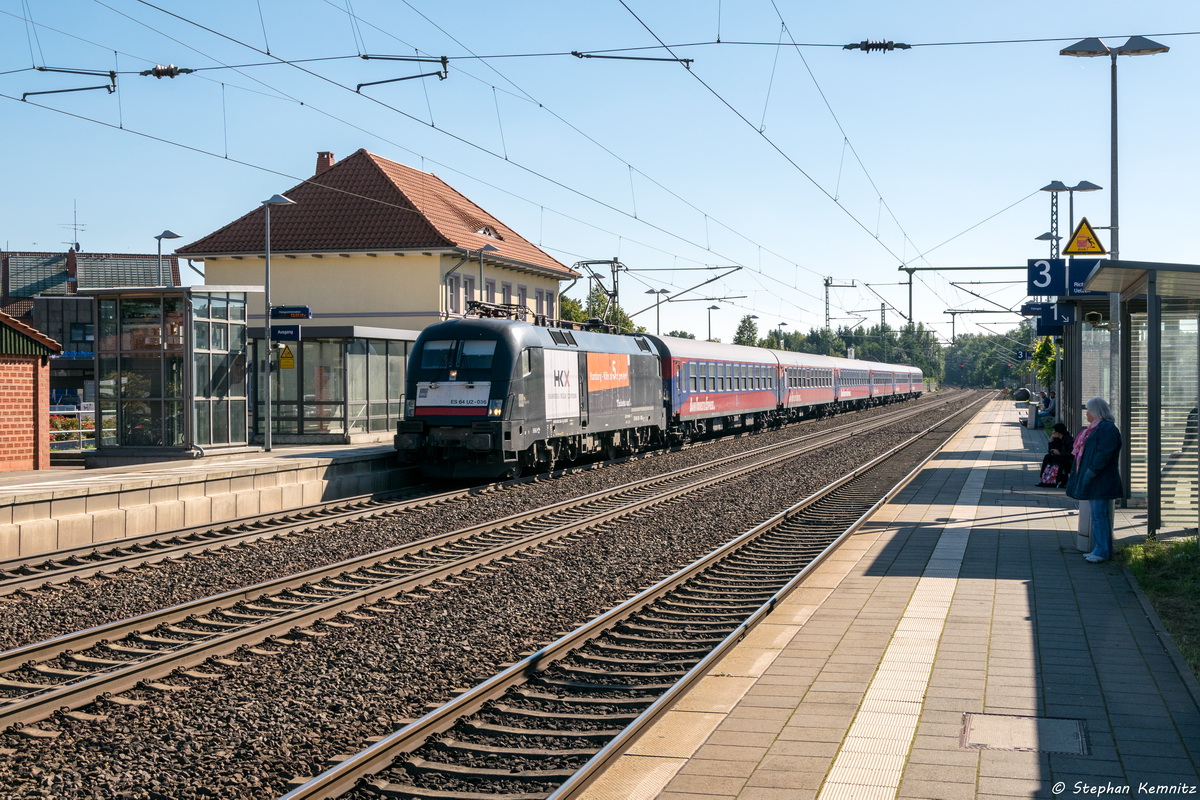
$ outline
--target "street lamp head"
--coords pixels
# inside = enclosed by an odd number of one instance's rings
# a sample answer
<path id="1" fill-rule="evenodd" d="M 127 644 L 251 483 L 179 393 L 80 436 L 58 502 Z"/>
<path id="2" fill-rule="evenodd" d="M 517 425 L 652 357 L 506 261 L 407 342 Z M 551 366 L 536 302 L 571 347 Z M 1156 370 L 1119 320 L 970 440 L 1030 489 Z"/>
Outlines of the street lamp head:
<path id="1" fill-rule="evenodd" d="M 275 194 L 269 199 L 262 201 L 262 205 L 266 206 L 273 205 L 292 205 L 296 204 L 296 201 L 290 199 L 280 194 Z"/>
<path id="2" fill-rule="evenodd" d="M 1080 182 L 1075 186 L 1069 187 L 1070 191 L 1086 192 L 1102 190 L 1102 187 L 1091 182 L 1085 180 Z"/>
<path id="3" fill-rule="evenodd" d="M 708 310 L 720 310 L 720 306 L 716 305 L 713 305 L 708 308 Z"/>
<path id="4" fill-rule="evenodd" d="M 1070 189 L 1061 181 L 1055 180 L 1046 186 L 1041 188 L 1040 191 L 1054 193 L 1066 191 Z"/>
<path id="5" fill-rule="evenodd" d="M 1111 52 L 1110 48 L 1102 42 L 1099 38 L 1089 37 L 1061 50 L 1060 55 L 1083 57 L 1108 56 Z"/>
<path id="6" fill-rule="evenodd" d="M 1169 51 L 1170 47 L 1141 36 L 1132 36 L 1122 45 L 1112 50 L 1118 55 L 1152 55 L 1165 53 Z"/>
<path id="7" fill-rule="evenodd" d="M 479 252 L 498 252 L 500 249 L 490 244 L 486 244 L 479 248 Z"/>
<path id="8" fill-rule="evenodd" d="M 170 230 L 165 230 L 161 233 L 153 237 L 161 243 L 161 239 L 172 239 L 183 238 L 178 234 Z"/>
<path id="9" fill-rule="evenodd" d="M 1042 234 L 1035 237 L 1034 236 L 1035 240 L 1044 241 L 1059 240 L 1064 237 L 1052 235 L 1049 231 Z"/>

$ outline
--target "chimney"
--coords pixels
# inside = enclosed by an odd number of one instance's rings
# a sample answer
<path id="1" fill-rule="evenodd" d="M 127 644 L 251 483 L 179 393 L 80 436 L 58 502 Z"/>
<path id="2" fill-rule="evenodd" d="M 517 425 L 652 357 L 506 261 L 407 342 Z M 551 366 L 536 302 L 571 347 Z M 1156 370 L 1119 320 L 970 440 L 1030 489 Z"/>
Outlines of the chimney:
<path id="1" fill-rule="evenodd" d="M 78 295 L 78 270 L 76 252 L 75 248 L 73 247 L 68 250 L 66 258 L 65 270 L 67 275 L 66 292 L 67 295 Z"/>
<path id="2" fill-rule="evenodd" d="M 332 152 L 326 151 L 319 151 L 317 157 L 315 175 L 319 175 L 334 165 L 334 157 Z"/>

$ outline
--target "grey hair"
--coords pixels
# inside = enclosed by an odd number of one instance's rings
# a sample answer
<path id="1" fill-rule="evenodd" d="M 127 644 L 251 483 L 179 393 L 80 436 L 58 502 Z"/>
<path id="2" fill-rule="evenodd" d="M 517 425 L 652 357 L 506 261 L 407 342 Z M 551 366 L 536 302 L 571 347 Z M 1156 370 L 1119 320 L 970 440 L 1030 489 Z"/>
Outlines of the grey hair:
<path id="1" fill-rule="evenodd" d="M 1094 397 L 1086 402 L 1086 409 L 1099 419 L 1115 422 L 1115 416 L 1108 402 L 1100 397 Z"/>

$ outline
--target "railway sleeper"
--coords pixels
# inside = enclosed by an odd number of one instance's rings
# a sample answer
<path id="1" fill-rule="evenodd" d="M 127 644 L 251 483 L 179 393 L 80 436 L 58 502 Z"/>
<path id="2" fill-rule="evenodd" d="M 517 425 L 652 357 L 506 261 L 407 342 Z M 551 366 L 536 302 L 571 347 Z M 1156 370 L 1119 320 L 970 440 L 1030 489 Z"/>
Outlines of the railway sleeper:
<path id="1" fill-rule="evenodd" d="M 702 657 L 665 659 L 643 658 L 635 658 L 588 653 L 577 657 L 591 662 L 603 664 L 607 663 L 617 666 L 636 666 L 640 665 L 661 666 L 671 665 L 682 666 L 691 666 L 697 663 Z"/>
<path id="2" fill-rule="evenodd" d="M 44 664 L 31 664 L 30 668 L 40 674 L 56 678 L 70 678 L 86 677 L 94 674 L 94 671 L 88 671 L 72 670 L 47 666 Z"/>
<path id="3" fill-rule="evenodd" d="M 669 648 L 661 647 L 649 647 L 644 644 L 633 646 L 608 641 L 608 636 L 603 639 L 591 642 L 589 646 L 608 652 L 619 652 L 640 655 L 649 655 L 653 654 L 683 658 L 692 657 L 701 658 L 711 651 L 710 647 Z M 651 642 L 662 640 L 645 640 Z"/>
<path id="4" fill-rule="evenodd" d="M 544 800 L 550 792 L 512 794 L 503 794 L 468 792 L 422 788 L 404 784 L 396 784 L 380 779 L 374 779 L 358 786 L 364 790 L 385 797 L 410 800 Z"/>
<path id="5" fill-rule="evenodd" d="M 655 684 L 628 684 L 602 683 L 541 675 L 536 678 L 537 684 L 550 689 L 556 689 L 563 692 L 620 693 L 628 696 L 632 699 L 637 699 L 651 701 L 656 700 L 660 693 L 674 685 L 674 681 Z"/>
<path id="6" fill-rule="evenodd" d="M 563 730 L 548 728 L 529 728 L 506 726 L 483 721 L 471 720 L 463 720 L 460 724 L 466 729 L 476 733 L 495 736 L 564 738 L 606 742 L 621 733 L 622 728 L 598 730 Z"/>
<path id="7" fill-rule="evenodd" d="M 719 633 L 720 629 L 714 630 L 686 628 L 682 628 L 673 621 L 660 625 L 646 624 L 644 620 L 628 621 L 621 624 L 620 629 L 624 631 L 643 634 L 658 634 L 677 638 L 684 634 L 694 634 L 697 641 L 710 641 L 716 644 L 724 640 L 723 636 L 712 638 L 712 634 Z"/>
<path id="8" fill-rule="evenodd" d="M 567 697 L 560 695 L 536 691 L 525 685 L 509 690 L 513 696 L 529 701 L 556 702 L 567 702 L 580 705 L 603 705 L 626 706 L 644 708 L 652 702 L 653 698 L 613 698 L 582 696 L 576 695 Z"/>
<path id="9" fill-rule="evenodd" d="M 453 751 L 478 755 L 518 756 L 525 758 L 589 758 L 597 752 L 598 748 L 556 749 L 507 747 L 467 742 L 451 738 L 443 738 L 429 742 L 429 746 L 435 749 L 448 752 Z"/>
<path id="10" fill-rule="evenodd" d="M 595 714 L 545 711 L 524 708 L 498 702 L 490 706 L 489 711 L 528 719 L 598 722 L 610 722 L 626 725 L 637 717 L 638 713 L 607 713 Z M 559 701 L 565 703 L 570 703 L 569 699 Z"/>
<path id="11" fill-rule="evenodd" d="M 63 654 L 72 661 L 82 664 L 100 667 L 106 667 L 121 666 L 130 663 L 124 660 L 105 658 L 75 653 Z"/>
<path id="12" fill-rule="evenodd" d="M 725 640 L 720 637 L 713 638 L 695 637 L 681 638 L 677 636 L 653 637 L 638 635 L 643 631 L 627 630 L 606 631 L 605 638 L 615 641 L 628 643 L 635 646 L 642 645 L 678 645 L 683 649 L 704 647 L 711 649 Z M 656 629 L 648 629 L 644 632 L 662 633 Z"/>
<path id="13" fill-rule="evenodd" d="M 666 598 L 655 603 L 655 610 L 670 611 L 677 611 L 677 613 L 693 613 L 713 608 L 714 604 L 720 603 L 720 612 L 729 614 L 742 612 L 751 613 L 759 608 L 762 604 L 741 603 L 736 600 L 713 601 L 709 604 L 704 604 L 685 602 L 677 598 Z"/>
<path id="14" fill-rule="evenodd" d="M 630 679 L 677 678 L 686 674 L 687 670 L 641 671 L 630 670 L 612 671 L 614 670 L 598 667 L 589 667 L 581 665 L 576 666 L 560 664 L 556 665 L 559 671 L 572 675 L 577 675 L 587 677 L 596 677 L 609 676 Z"/>
<path id="15" fill-rule="evenodd" d="M 509 768 L 489 768 L 461 765 L 427 760 L 419 757 L 411 756 L 403 761 L 403 767 L 407 772 L 417 774 L 440 773 L 465 777 L 478 777 L 511 779 L 518 777 L 523 780 L 566 780 L 578 770 L 572 769 L 529 770 L 523 768 L 518 774 Z"/>

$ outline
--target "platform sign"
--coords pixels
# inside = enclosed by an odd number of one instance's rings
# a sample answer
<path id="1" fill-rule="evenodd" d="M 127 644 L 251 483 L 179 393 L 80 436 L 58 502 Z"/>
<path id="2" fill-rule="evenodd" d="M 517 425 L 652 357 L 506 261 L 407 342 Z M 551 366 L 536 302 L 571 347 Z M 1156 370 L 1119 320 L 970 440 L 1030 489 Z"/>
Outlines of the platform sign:
<path id="1" fill-rule="evenodd" d="M 1022 350 L 1015 351 L 1015 356 L 1016 360 L 1021 361 L 1025 360 L 1026 356 L 1026 351 Z"/>
<path id="2" fill-rule="evenodd" d="M 1041 315 L 1049 304 L 1042 302 L 1035 302 L 1033 303 L 1026 303 L 1021 306 L 1020 314 L 1024 316 L 1041 316 Z"/>
<path id="3" fill-rule="evenodd" d="M 1101 259 L 1072 259 L 1068 264 L 1067 297 L 1099 297 L 1106 296 L 1106 292 L 1090 292 L 1083 289 L 1090 274 L 1097 266 L 1105 261 Z"/>
<path id="4" fill-rule="evenodd" d="M 301 325 L 271 325 L 271 339 L 274 341 L 301 341 Z"/>
<path id="5" fill-rule="evenodd" d="M 1085 217 L 1081 219 L 1063 251 L 1063 255 L 1106 255 L 1107 251 L 1100 242 L 1091 225 Z"/>
<path id="6" fill-rule="evenodd" d="M 271 308 L 271 319 L 311 319 L 313 315 L 310 307 L 304 306 L 276 306 Z"/>
<path id="7" fill-rule="evenodd" d="M 1076 319 L 1076 314 L 1075 307 L 1070 304 L 1062 304 L 1057 303 L 1050 304 L 1040 317 L 1039 322 L 1046 325 L 1057 326 L 1075 325 Z"/>
<path id="8" fill-rule="evenodd" d="M 281 352 L 279 358 L 279 369 L 295 369 L 295 357 L 289 346 L 285 346 Z"/>
<path id="9" fill-rule="evenodd" d="M 1067 283 L 1066 264 L 1065 259 L 1029 259 L 1028 263 L 1027 284 L 1027 294 L 1033 296 L 1058 296 L 1066 294 Z"/>

